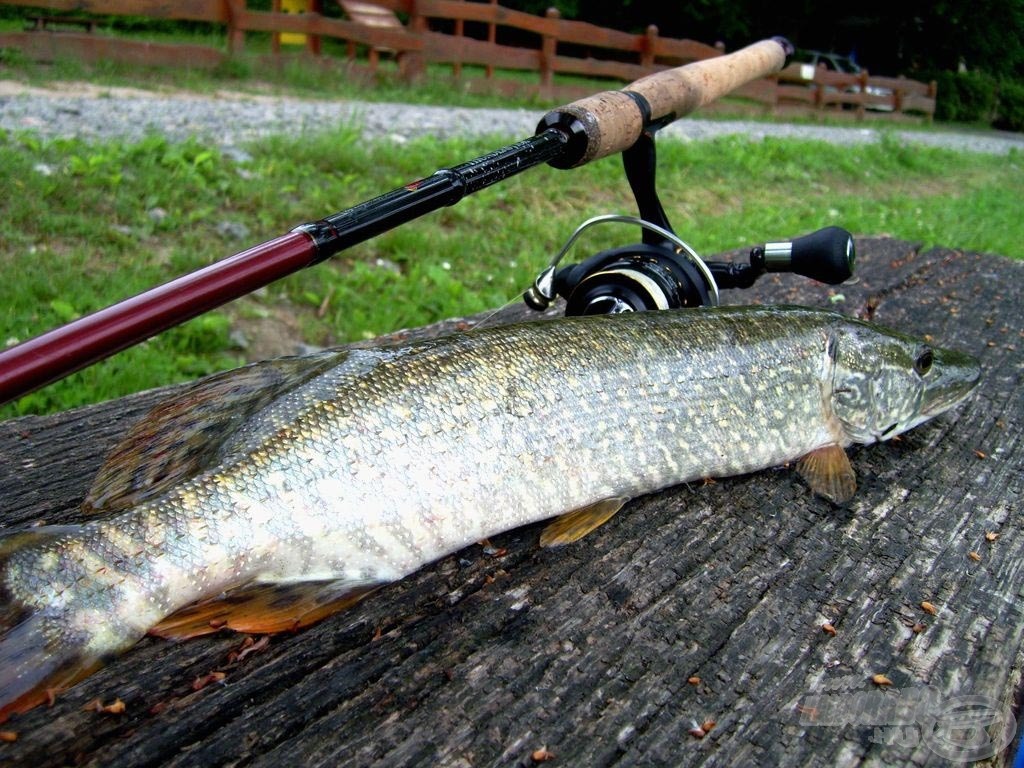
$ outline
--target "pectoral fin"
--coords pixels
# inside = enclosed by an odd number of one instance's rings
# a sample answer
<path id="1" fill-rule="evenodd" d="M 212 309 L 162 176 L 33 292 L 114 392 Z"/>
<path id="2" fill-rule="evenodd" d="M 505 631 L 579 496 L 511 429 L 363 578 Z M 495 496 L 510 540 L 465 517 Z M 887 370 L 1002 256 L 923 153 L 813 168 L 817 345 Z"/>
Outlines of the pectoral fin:
<path id="1" fill-rule="evenodd" d="M 332 614 L 350 607 L 379 587 L 377 583 L 353 585 L 345 582 L 330 581 L 287 584 L 260 583 L 240 588 L 220 597 L 194 604 L 178 611 L 162 621 L 150 630 L 149 634 L 171 639 L 184 639 L 212 633 L 224 628 L 247 633 L 264 634 L 296 630 L 314 623 Z"/>
<path id="2" fill-rule="evenodd" d="M 797 462 L 796 469 L 814 492 L 836 503 L 844 503 L 852 497 L 856 489 L 856 477 L 845 450 L 837 444 L 830 444 L 817 449 L 807 454 Z"/>
<path id="3" fill-rule="evenodd" d="M 574 542 L 602 525 L 617 513 L 628 500 L 624 497 L 611 497 L 561 515 L 548 525 L 541 534 L 540 543 L 542 547 L 558 546 Z"/>

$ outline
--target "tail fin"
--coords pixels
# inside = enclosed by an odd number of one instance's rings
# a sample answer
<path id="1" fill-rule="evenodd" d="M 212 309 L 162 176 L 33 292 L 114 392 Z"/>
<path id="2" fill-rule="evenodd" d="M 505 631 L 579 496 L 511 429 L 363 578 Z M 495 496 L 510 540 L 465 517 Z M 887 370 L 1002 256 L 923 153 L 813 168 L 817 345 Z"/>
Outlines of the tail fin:
<path id="1" fill-rule="evenodd" d="M 54 648 L 47 638 L 47 617 L 35 613 L 0 636 L 0 723 L 6 721 L 11 714 L 24 712 L 49 700 L 59 691 L 64 690 L 93 672 L 100 666 L 99 660 L 68 652 L 66 648 Z"/>
<path id="2" fill-rule="evenodd" d="M 95 671 L 101 664 L 100 660 L 86 653 L 86 640 L 71 630 L 63 616 L 55 610 L 37 609 L 23 604 L 13 596 L 9 579 L 17 575 L 10 561 L 19 551 L 60 534 L 55 528 L 42 528 L 0 538 L 0 724 L 12 714 L 23 712 L 51 699 L 57 691 L 65 689 Z"/>

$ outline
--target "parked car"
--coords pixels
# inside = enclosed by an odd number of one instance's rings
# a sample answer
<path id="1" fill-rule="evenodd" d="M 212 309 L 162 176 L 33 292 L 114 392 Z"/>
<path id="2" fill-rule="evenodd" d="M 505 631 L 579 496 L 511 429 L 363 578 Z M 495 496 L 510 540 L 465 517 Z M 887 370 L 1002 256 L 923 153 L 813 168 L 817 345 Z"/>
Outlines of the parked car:
<path id="1" fill-rule="evenodd" d="M 863 70 L 852 58 L 834 53 L 811 50 L 798 50 L 792 60 L 797 63 L 807 63 L 816 67 L 820 64 L 824 65 L 828 70 L 850 74 L 858 74 Z"/>
<path id="2" fill-rule="evenodd" d="M 862 69 L 852 58 L 832 52 L 825 52 L 813 50 L 799 50 L 794 54 L 793 62 L 800 64 L 808 64 L 815 68 L 821 64 L 829 71 L 855 75 L 861 73 Z M 880 111 L 893 111 L 892 97 L 893 95 L 890 89 L 876 86 L 868 85 L 865 90 L 870 95 L 887 99 L 888 103 L 876 103 L 866 104 L 865 108 Z M 853 93 L 859 92 L 859 87 L 851 86 L 847 91 Z"/>

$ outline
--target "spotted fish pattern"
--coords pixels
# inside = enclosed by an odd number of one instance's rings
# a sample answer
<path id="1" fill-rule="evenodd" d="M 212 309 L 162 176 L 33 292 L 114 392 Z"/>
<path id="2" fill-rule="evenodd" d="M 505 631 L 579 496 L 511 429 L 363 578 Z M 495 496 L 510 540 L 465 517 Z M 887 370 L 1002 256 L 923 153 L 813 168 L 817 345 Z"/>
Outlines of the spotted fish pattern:
<path id="1" fill-rule="evenodd" d="M 258 364 L 201 381 L 160 405 L 127 436 L 98 475 L 81 524 L 16 532 L 0 540 L 0 718 L 35 705 L 52 689 L 68 686 L 149 632 L 185 638 L 226 627 L 246 631 L 278 631 L 308 624 L 448 553 L 499 532 L 556 517 L 542 540 L 546 545 L 570 542 L 610 517 L 627 499 L 687 480 L 745 473 L 795 460 L 813 489 L 839 502 L 852 495 L 852 471 L 843 451 L 848 444 L 890 438 L 964 399 L 979 378 L 974 359 L 832 313 L 792 306 L 687 310 L 577 318 L 488 329 L 404 346 L 330 352 Z"/>

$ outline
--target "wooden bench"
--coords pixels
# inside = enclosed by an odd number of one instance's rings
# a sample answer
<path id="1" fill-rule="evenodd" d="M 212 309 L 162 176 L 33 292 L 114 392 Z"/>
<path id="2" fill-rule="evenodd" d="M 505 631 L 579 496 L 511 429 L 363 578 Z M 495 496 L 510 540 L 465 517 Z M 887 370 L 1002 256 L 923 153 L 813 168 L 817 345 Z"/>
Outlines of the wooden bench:
<path id="1" fill-rule="evenodd" d="M 852 503 L 840 509 L 813 495 L 791 470 L 778 470 L 673 489 L 634 501 L 606 525 L 577 544 L 552 552 L 537 549 L 537 525 L 496 537 L 500 557 L 470 547 L 382 590 L 351 610 L 297 634 L 276 636 L 240 661 L 230 661 L 244 639 L 229 633 L 177 644 L 148 639 L 45 707 L 5 723 L 18 740 L 0 744 L 0 764 L 42 767 L 68 764 L 189 766 L 296 763 L 314 766 L 532 766 L 545 748 L 557 765 L 841 765 L 938 763 L 948 745 L 958 706 L 972 696 L 987 704 L 998 726 L 1015 710 L 1024 641 L 1024 524 L 1024 387 L 1020 306 L 1024 306 L 1024 263 L 882 238 L 859 241 L 858 281 L 834 290 L 791 275 L 767 277 L 753 290 L 726 292 L 733 301 L 791 303 L 833 307 L 973 352 L 983 360 L 983 382 L 971 401 L 900 439 L 851 451 L 860 486 Z M 0 422 L 0 525 L 69 521 L 105 454 L 129 425 L 162 395 L 149 392 L 68 413 Z M 123 715 L 83 710 L 95 698 L 124 701 Z M 946 725 L 915 719 L 931 700 Z M 405 334 L 422 337 L 462 327 L 455 321 Z M 995 735 L 995 765 L 1006 762 L 1005 740 Z M 527 317 L 526 309 L 513 309 L 502 318 Z"/>
<path id="2" fill-rule="evenodd" d="M 370 2 L 365 2 L 361 0 L 339 0 L 339 5 L 349 20 L 357 24 L 373 28 L 401 30 L 405 27 L 395 12 L 389 9 Z M 368 51 L 369 65 L 372 71 L 376 70 L 381 53 L 392 54 L 393 50 L 385 47 L 371 46 Z M 351 41 L 348 45 L 348 55 L 350 59 L 355 57 L 355 45 Z"/>

